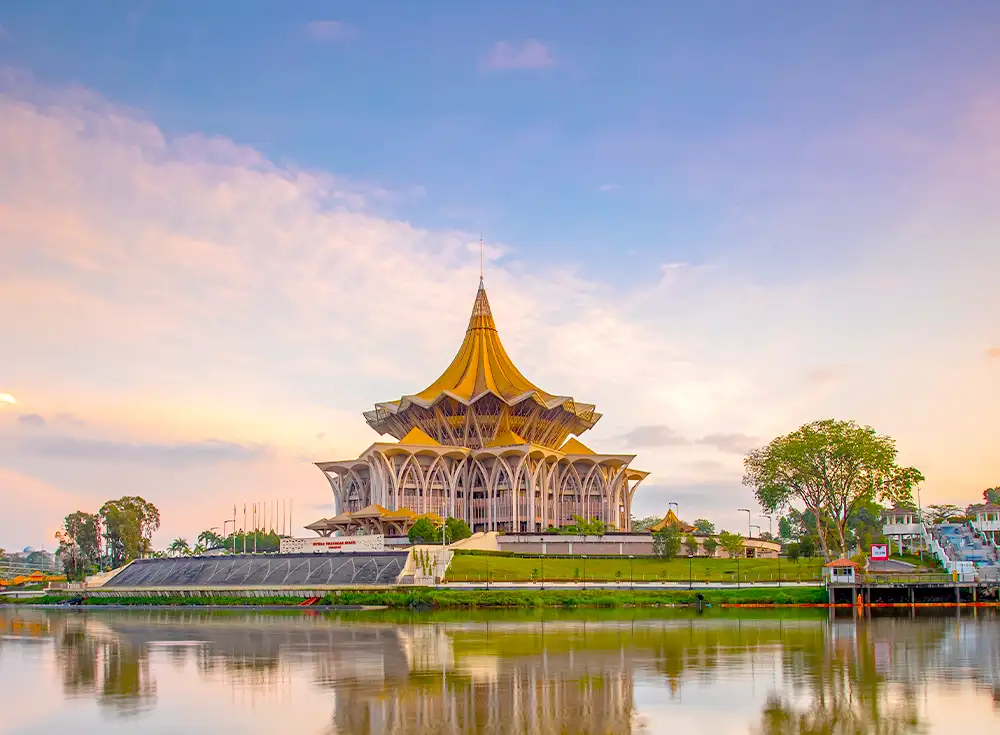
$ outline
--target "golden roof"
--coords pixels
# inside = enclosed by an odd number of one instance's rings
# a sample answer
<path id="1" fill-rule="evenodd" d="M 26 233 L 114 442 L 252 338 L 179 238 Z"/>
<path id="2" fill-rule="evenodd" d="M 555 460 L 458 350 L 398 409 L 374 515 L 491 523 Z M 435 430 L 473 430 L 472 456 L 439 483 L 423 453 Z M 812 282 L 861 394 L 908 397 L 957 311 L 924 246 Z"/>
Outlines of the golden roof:
<path id="1" fill-rule="evenodd" d="M 440 443 L 431 437 L 419 427 L 414 426 L 403 438 L 399 440 L 399 444 L 406 444 L 422 446 L 440 446 Z"/>
<path id="2" fill-rule="evenodd" d="M 690 532 L 695 530 L 695 527 L 685 523 L 678 518 L 674 511 L 670 509 L 664 518 L 656 524 L 650 527 L 650 531 L 655 533 L 670 525 L 678 526 L 682 532 Z"/>
<path id="3" fill-rule="evenodd" d="M 570 437 L 560 448 L 560 451 L 566 454 L 576 454 L 574 455 L 585 454 L 591 455 L 595 454 L 591 449 L 574 437 Z"/>
<path id="4" fill-rule="evenodd" d="M 384 402 L 376 405 L 394 413 L 405 410 L 411 403 L 427 408 L 446 396 L 468 406 L 483 395 L 492 394 L 511 406 L 531 398 L 548 409 L 564 405 L 575 413 L 587 417 L 591 426 L 600 416 L 591 404 L 576 404 L 571 397 L 555 395 L 542 390 L 526 378 L 514 364 L 501 343 L 482 281 L 480 283 L 465 337 L 455 357 L 439 378 L 423 390 L 415 394 L 404 396 L 398 401 Z"/>

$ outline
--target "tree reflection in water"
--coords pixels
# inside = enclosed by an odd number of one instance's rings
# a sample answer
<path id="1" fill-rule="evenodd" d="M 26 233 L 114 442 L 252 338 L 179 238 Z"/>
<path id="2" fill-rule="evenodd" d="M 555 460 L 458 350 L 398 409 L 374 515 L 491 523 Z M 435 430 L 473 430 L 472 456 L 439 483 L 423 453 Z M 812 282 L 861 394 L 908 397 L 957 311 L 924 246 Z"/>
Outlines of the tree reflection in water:
<path id="1" fill-rule="evenodd" d="M 759 714 L 747 716 L 759 735 L 899 735 L 922 732 L 919 703 L 928 670 L 937 678 L 969 679 L 992 691 L 1000 682 L 1000 639 L 994 617 L 860 620 L 831 620 L 816 616 L 712 615 L 699 619 L 672 612 L 634 612 L 518 615 L 505 613 L 437 617 L 371 613 L 326 615 L 248 613 L 218 614 L 201 611 L 64 612 L 0 608 L 0 632 L 52 641 L 66 696 L 91 696 L 116 715 L 133 715 L 157 708 L 156 673 L 174 669 L 196 672 L 195 686 L 226 685 L 267 706 L 280 706 L 263 695 L 289 690 L 292 677 L 311 679 L 314 689 L 331 691 L 333 713 L 327 729 L 330 734 L 367 733 L 629 733 L 642 731 L 651 712 L 641 713 L 636 701 L 636 681 L 663 683 L 666 699 L 680 696 L 685 686 L 753 676 L 766 700 Z"/>

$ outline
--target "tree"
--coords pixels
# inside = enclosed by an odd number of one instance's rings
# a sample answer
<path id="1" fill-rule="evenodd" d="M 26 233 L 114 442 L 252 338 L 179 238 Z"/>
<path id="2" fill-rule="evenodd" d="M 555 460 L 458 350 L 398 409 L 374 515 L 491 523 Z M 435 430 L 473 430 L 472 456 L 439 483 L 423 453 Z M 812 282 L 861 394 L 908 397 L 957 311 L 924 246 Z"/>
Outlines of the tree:
<path id="1" fill-rule="evenodd" d="M 446 543 L 450 543 L 471 537 L 472 532 L 469 526 L 464 520 L 450 517 L 445 520 Z"/>
<path id="2" fill-rule="evenodd" d="M 792 524 L 787 516 L 782 516 L 779 520 L 778 528 L 779 532 L 779 538 L 784 539 L 789 539 L 793 538 Z"/>
<path id="3" fill-rule="evenodd" d="M 208 549 L 223 547 L 225 544 L 225 539 L 221 536 L 212 530 L 204 530 L 197 537 L 198 544 L 207 550 Z"/>
<path id="4" fill-rule="evenodd" d="M 932 523 L 945 523 L 951 518 L 963 516 L 964 512 L 957 506 L 950 504 L 936 504 L 928 506 L 928 515 Z"/>
<path id="5" fill-rule="evenodd" d="M 716 538 L 709 536 L 703 543 L 703 547 L 709 557 L 714 557 L 717 550 L 719 546 L 719 543 Z"/>
<path id="6" fill-rule="evenodd" d="M 812 536 L 803 536 L 798 543 L 800 551 L 800 555 L 807 558 L 813 558 L 816 554 L 816 546 Z"/>
<path id="7" fill-rule="evenodd" d="M 699 550 L 699 546 L 698 539 L 693 535 L 688 535 L 685 540 L 685 545 L 690 556 L 696 556 Z"/>
<path id="8" fill-rule="evenodd" d="M 632 533 L 645 533 L 649 531 L 651 526 L 655 525 L 660 519 L 654 516 L 649 516 L 637 519 L 633 517 L 631 520 L 631 529 Z"/>
<path id="9" fill-rule="evenodd" d="M 675 525 L 671 524 L 666 526 L 659 531 L 653 534 L 653 552 L 655 556 L 666 559 L 671 559 L 676 558 L 681 546 L 681 534 L 679 528 Z"/>
<path id="10" fill-rule="evenodd" d="M 75 579 L 81 578 L 91 571 L 99 562 L 101 554 L 100 535 L 101 537 L 100 520 L 97 515 L 77 511 L 65 517 L 62 530 L 55 534 L 60 543 L 56 553 L 68 578 Z"/>
<path id="11" fill-rule="evenodd" d="M 786 555 L 791 562 L 797 563 L 801 554 L 801 549 L 800 544 L 792 542 L 787 545 L 785 551 Z"/>
<path id="12" fill-rule="evenodd" d="M 758 502 L 767 512 L 774 512 L 796 500 L 800 501 L 817 517 L 820 541 L 826 558 L 830 557 L 825 520 L 830 519 L 842 550 L 847 551 L 847 523 L 859 504 L 879 500 L 897 502 L 911 500 L 913 488 L 925 478 L 916 468 L 897 466 L 895 441 L 855 422 L 829 419 L 806 424 L 788 435 L 778 437 L 765 447 L 751 451 L 744 460 L 744 484 L 753 488 Z"/>
<path id="13" fill-rule="evenodd" d="M 714 524 L 706 519 L 700 518 L 694 521 L 695 532 L 700 535 L 710 536 L 715 534 L 715 528 Z"/>
<path id="14" fill-rule="evenodd" d="M 731 533 L 724 530 L 718 535 L 719 543 L 728 554 L 730 558 L 735 558 L 743 552 L 743 537 L 737 533 Z"/>
<path id="15" fill-rule="evenodd" d="M 187 540 L 183 538 L 179 537 L 174 539 L 168 547 L 168 551 L 175 556 L 191 555 L 191 549 Z"/>
<path id="16" fill-rule="evenodd" d="M 984 502 L 996 505 L 1000 505 L 1000 486 L 990 488 L 986 489 L 983 493 Z"/>
<path id="17" fill-rule="evenodd" d="M 149 552 L 151 548 L 151 535 L 159 528 L 160 518 L 158 509 L 152 504 L 137 496 L 126 496 L 119 499 L 106 502 L 101 508 L 99 513 L 106 540 L 107 556 L 112 567 L 118 567 Z"/>
<path id="18" fill-rule="evenodd" d="M 427 517 L 420 517 L 413 525 L 408 533 L 408 537 L 411 542 L 415 544 L 428 544 L 440 542 L 440 532 Z"/>

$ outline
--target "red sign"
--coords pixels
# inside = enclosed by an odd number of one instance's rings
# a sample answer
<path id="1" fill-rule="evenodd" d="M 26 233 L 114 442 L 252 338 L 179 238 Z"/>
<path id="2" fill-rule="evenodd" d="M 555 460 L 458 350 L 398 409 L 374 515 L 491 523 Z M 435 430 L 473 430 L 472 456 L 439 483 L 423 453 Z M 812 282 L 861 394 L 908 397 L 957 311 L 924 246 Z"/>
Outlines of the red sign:
<path id="1" fill-rule="evenodd" d="M 886 561 L 889 557 L 888 544 L 871 544 L 870 559 L 874 561 Z"/>

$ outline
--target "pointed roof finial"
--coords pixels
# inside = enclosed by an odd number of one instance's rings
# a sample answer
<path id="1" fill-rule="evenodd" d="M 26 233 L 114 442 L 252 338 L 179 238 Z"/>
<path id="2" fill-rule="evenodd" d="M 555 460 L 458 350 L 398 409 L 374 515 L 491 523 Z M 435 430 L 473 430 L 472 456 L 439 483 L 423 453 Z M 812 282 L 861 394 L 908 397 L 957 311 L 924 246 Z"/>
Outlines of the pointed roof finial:
<path id="1" fill-rule="evenodd" d="M 481 232 L 480 239 L 480 288 L 484 287 L 483 286 L 484 264 L 484 247 L 483 238 Z"/>

